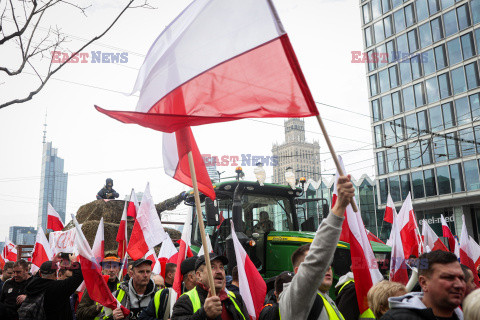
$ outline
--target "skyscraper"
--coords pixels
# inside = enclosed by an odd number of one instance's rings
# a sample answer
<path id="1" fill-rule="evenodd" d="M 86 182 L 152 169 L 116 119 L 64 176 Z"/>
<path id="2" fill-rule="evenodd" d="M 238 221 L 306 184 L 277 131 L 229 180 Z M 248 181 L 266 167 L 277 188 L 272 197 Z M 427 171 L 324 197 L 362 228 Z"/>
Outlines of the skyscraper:
<path id="1" fill-rule="evenodd" d="M 375 161 L 380 204 L 385 204 L 389 191 L 397 207 L 410 191 L 418 220 L 425 218 L 437 234 L 441 234 L 440 214 L 444 215 L 458 235 L 461 227 L 461 216 L 465 215 L 470 235 L 477 239 L 480 228 L 480 189 L 479 166 L 480 144 L 480 97 L 478 60 L 480 48 L 480 0 L 463 1 L 445 0 L 360 0 L 364 49 L 369 58 L 365 66 L 369 88 L 369 100 L 371 110 Z"/>
<path id="2" fill-rule="evenodd" d="M 45 231 L 47 224 L 47 207 L 49 202 L 59 214 L 63 222 L 65 222 L 68 173 L 64 173 L 64 160 L 57 155 L 57 149 L 52 147 L 52 142 L 46 142 L 46 124 L 44 124 L 45 127 L 43 139 L 42 166 L 40 188 L 39 205 L 37 225 L 42 227 Z"/>
<path id="3" fill-rule="evenodd" d="M 33 245 L 35 244 L 36 236 L 36 231 L 34 227 L 12 226 L 10 226 L 9 231 L 9 238 L 14 244 L 19 245 Z"/>

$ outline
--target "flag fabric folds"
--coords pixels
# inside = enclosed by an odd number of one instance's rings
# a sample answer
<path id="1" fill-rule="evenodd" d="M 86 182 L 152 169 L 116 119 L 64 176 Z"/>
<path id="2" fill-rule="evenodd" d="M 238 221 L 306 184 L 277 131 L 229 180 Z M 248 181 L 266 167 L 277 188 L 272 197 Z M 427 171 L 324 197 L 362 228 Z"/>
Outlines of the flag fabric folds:
<path id="1" fill-rule="evenodd" d="M 203 159 L 194 138 L 191 128 L 187 127 L 174 133 L 163 133 L 163 160 L 165 173 L 178 181 L 187 185 L 193 187 L 188 158 L 188 154 L 191 150 L 194 161 L 195 170 L 199 191 L 214 200 L 215 198 L 215 194 L 211 180 L 209 176 Z"/>
<path id="2" fill-rule="evenodd" d="M 41 267 L 42 263 L 53 259 L 54 255 L 51 249 L 42 227 L 39 227 L 36 236 L 36 240 L 32 254 L 32 258 L 31 263 L 32 261 L 31 272 L 33 273 L 37 271 Z"/>
<path id="3" fill-rule="evenodd" d="M 136 218 L 139 207 L 139 205 L 134 189 L 132 188 L 130 199 L 128 202 L 127 215 L 128 216 L 135 218 Z"/>
<path id="4" fill-rule="evenodd" d="M 368 240 L 371 241 L 383 244 L 385 244 L 384 242 L 371 232 L 370 231 L 366 229 L 367 235 Z"/>
<path id="5" fill-rule="evenodd" d="M 119 226 L 118 233 L 117 231 L 116 241 L 118 244 L 117 254 L 120 259 L 124 259 L 122 258 L 126 255 L 127 247 L 127 211 L 128 205 L 126 200 L 125 202 L 121 220 Z"/>
<path id="6" fill-rule="evenodd" d="M 232 236 L 235 252 L 238 274 L 239 290 L 251 319 L 257 319 L 263 307 L 265 297 L 267 291 L 267 287 L 265 282 L 243 247 L 239 241 L 234 228 L 233 221 L 230 221 L 231 223 Z"/>
<path id="7" fill-rule="evenodd" d="M 473 251 L 470 245 L 470 240 L 467 229 L 465 221 L 465 217 L 466 216 L 462 215 L 462 227 L 461 231 L 459 251 L 460 257 L 460 263 L 468 267 L 472 272 L 474 277 L 474 281 L 477 286 L 480 286 L 479 280 L 478 273 L 475 267 L 475 263 L 473 259 Z"/>
<path id="8" fill-rule="evenodd" d="M 398 215 L 393 219 L 391 234 L 390 238 L 392 250 L 391 250 L 390 273 L 390 281 L 398 282 L 406 285 L 409 279 L 408 278 L 407 267 L 405 261 L 405 256 L 404 251 L 399 225 L 399 217 Z"/>
<path id="9" fill-rule="evenodd" d="M 411 200 L 410 191 L 403 203 L 399 213 L 398 214 L 398 228 L 399 228 L 403 245 L 404 253 L 405 258 L 407 259 L 412 255 L 418 258 L 420 246 L 420 240 L 418 232 L 418 228 Z"/>
<path id="10" fill-rule="evenodd" d="M 137 260 L 144 257 L 144 256 L 150 249 L 159 244 L 166 238 L 166 233 L 161 223 L 152 198 L 150 191 L 149 183 L 147 183 L 137 217 L 131 235 L 128 245 L 127 251 L 129 255 L 133 260 Z"/>
<path id="11" fill-rule="evenodd" d="M 59 231 L 63 230 L 64 226 L 64 225 L 59 215 L 50 203 L 48 203 L 47 210 L 47 229 L 50 229 L 54 231 Z"/>
<path id="12" fill-rule="evenodd" d="M 178 253 L 178 251 L 172 241 L 169 235 L 167 233 L 167 238 L 162 242 L 160 250 L 158 256 L 158 260 L 160 264 L 160 274 L 161 274 L 164 279 L 165 277 L 165 270 L 166 264 L 171 257 Z M 176 259 L 175 262 L 173 263 L 176 263 Z"/>
<path id="13" fill-rule="evenodd" d="M 184 127 L 246 118 L 287 117 L 305 117 L 317 115 L 318 111 L 299 65 L 288 37 L 271 1 L 267 0 L 233 0 L 226 2 L 222 0 L 198 0 L 192 2 L 158 37 L 151 47 L 140 70 L 132 93 L 140 90 L 140 95 L 135 112 L 117 111 L 108 111 L 96 106 L 98 111 L 125 123 L 136 123 L 159 131 L 174 132 Z"/>
<path id="14" fill-rule="evenodd" d="M 432 251 L 440 250 L 445 251 L 449 251 L 441 240 L 435 233 L 432 229 L 428 224 L 428 222 L 424 219 L 422 223 L 422 232 L 423 240 L 425 248 L 428 246 L 429 250 Z"/>
<path id="15" fill-rule="evenodd" d="M 15 244 L 8 239 L 6 239 L 4 244 L 3 253 L 3 259 L 6 261 L 13 261 L 13 262 L 17 261 L 17 250 Z"/>
<path id="16" fill-rule="evenodd" d="M 480 246 L 473 238 L 469 236 L 470 247 L 471 255 L 473 261 L 476 269 L 477 269 L 480 264 Z"/>
<path id="17" fill-rule="evenodd" d="M 154 248 L 152 248 L 146 253 L 145 258 L 146 259 L 152 261 L 151 269 L 154 274 L 160 274 L 161 268 L 156 254 Z"/>
<path id="18" fill-rule="evenodd" d="M 103 260 L 104 256 L 104 223 L 103 218 L 102 216 L 98 225 L 96 234 L 92 248 L 92 252 L 98 263 L 99 263 Z"/>
<path id="19" fill-rule="evenodd" d="M 393 222 L 393 220 L 396 215 L 396 211 L 394 203 L 391 197 L 390 193 L 388 193 L 387 200 L 387 202 L 384 217 L 384 221 L 392 224 Z"/>
<path id="20" fill-rule="evenodd" d="M 442 213 L 441 215 L 441 219 L 443 236 L 444 237 L 448 238 L 449 248 L 451 252 L 455 252 L 456 242 L 456 240 L 449 227 L 448 226 L 448 225 L 445 218 L 444 217 Z"/>
<path id="21" fill-rule="evenodd" d="M 177 267 L 174 279 L 173 288 L 176 292 L 178 297 L 180 297 L 183 278 L 181 271 L 181 264 L 185 259 L 187 255 L 187 249 L 189 249 L 191 243 L 190 239 L 192 227 L 193 215 L 193 207 L 187 212 L 185 224 L 182 231 L 182 235 L 179 241 L 180 245 L 177 255 L 177 259 L 174 259 L 175 255 L 172 256 L 171 259 L 176 260 L 172 263 L 176 263 Z"/>

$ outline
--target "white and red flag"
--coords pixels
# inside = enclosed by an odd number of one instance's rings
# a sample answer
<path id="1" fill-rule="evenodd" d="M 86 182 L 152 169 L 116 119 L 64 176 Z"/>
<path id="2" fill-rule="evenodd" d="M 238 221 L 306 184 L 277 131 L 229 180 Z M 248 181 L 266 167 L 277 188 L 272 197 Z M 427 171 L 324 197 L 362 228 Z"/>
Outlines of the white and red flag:
<path id="1" fill-rule="evenodd" d="M 394 217 L 397 215 L 395 206 L 390 194 L 391 193 L 388 193 L 387 200 L 386 209 L 385 207 L 384 221 L 392 224 L 393 222 Z"/>
<path id="2" fill-rule="evenodd" d="M 384 242 L 371 232 L 367 229 L 366 228 L 367 236 L 368 240 L 371 241 L 383 244 L 385 244 Z"/>
<path id="3" fill-rule="evenodd" d="M 456 242 L 457 242 L 448 225 L 443 215 L 444 214 L 441 214 L 441 218 L 443 237 L 445 237 L 448 239 L 449 247 L 449 248 L 451 252 L 455 252 Z"/>
<path id="4" fill-rule="evenodd" d="M 122 258 L 126 255 L 127 249 L 127 211 L 128 205 L 127 201 L 125 201 L 122 216 L 116 238 L 116 242 L 118 243 L 117 254 L 120 259 L 124 259 Z"/>
<path id="5" fill-rule="evenodd" d="M 398 282 L 406 285 L 409 279 L 408 278 L 407 267 L 405 261 L 404 249 L 400 232 L 399 223 L 399 216 L 395 216 L 392 225 L 390 240 L 392 249 L 391 251 L 390 272 L 390 281 Z"/>
<path id="6" fill-rule="evenodd" d="M 475 265 L 475 268 L 478 269 L 478 267 L 480 264 L 480 246 L 473 238 L 469 236 L 470 245 L 470 249 L 472 257 L 472 259 Z"/>
<path id="7" fill-rule="evenodd" d="M 422 225 L 422 230 L 423 242 L 425 247 L 425 249 L 427 245 L 429 249 L 431 251 L 441 250 L 444 251 L 448 251 L 447 247 L 445 245 L 432 229 L 427 222 L 428 221 L 424 219 Z"/>
<path id="8" fill-rule="evenodd" d="M 78 256 L 86 288 L 91 299 L 97 302 L 107 308 L 113 310 L 120 307 L 124 315 L 127 316 L 130 312 L 128 309 L 124 308 L 116 298 L 112 295 L 104 278 L 101 273 L 101 266 L 97 261 L 74 215 L 72 215 L 73 222 L 77 231 L 75 239 L 76 246 L 78 249 Z"/>
<path id="9" fill-rule="evenodd" d="M 399 228 L 403 245 L 404 253 L 405 258 L 407 259 L 412 255 L 418 258 L 420 247 L 420 237 L 418 227 L 415 216 L 411 200 L 410 191 L 403 203 L 399 213 L 398 214 L 398 228 Z"/>
<path id="10" fill-rule="evenodd" d="M 194 138 L 191 128 L 187 127 L 180 130 L 174 133 L 163 133 L 163 161 L 165 173 L 178 181 L 183 183 L 191 187 L 193 187 L 188 157 L 188 153 L 192 152 L 197 182 L 199 191 L 211 198 L 213 201 L 215 198 L 215 194 L 211 180 L 209 176 L 203 159 Z"/>
<path id="11" fill-rule="evenodd" d="M 367 234 L 361 215 L 360 210 L 354 213 L 352 206 L 349 204 L 346 209 L 346 216 L 348 235 L 352 265 L 351 266 L 354 275 L 355 287 L 360 314 L 366 311 L 369 307 L 367 299 L 367 293 L 372 286 L 383 279 L 383 277 L 379 270 L 378 265 L 369 240 Z M 341 156 L 338 158 L 344 172 L 346 173 Z M 336 175 L 336 181 L 339 177 L 338 171 Z"/>
<path id="12" fill-rule="evenodd" d="M 233 221 L 231 220 L 231 232 L 234 246 L 238 272 L 239 290 L 242 297 L 245 303 L 246 308 L 249 314 L 252 319 L 257 319 L 263 307 L 267 289 L 266 283 L 251 260 L 243 247 L 239 241 L 234 228 Z"/>
<path id="13" fill-rule="evenodd" d="M 8 239 L 5 240 L 5 241 L 2 255 L 4 260 L 7 261 L 13 261 L 13 262 L 17 261 L 17 252 L 16 245 Z"/>
<path id="14" fill-rule="evenodd" d="M 154 274 L 160 274 L 161 270 L 160 264 L 159 262 L 156 254 L 154 248 L 152 248 L 146 253 L 145 258 L 146 259 L 152 261 L 151 269 Z"/>
<path id="15" fill-rule="evenodd" d="M 479 280 L 478 273 L 475 267 L 474 257 L 474 253 L 472 249 L 470 244 L 470 240 L 465 222 L 465 217 L 466 216 L 462 215 L 462 226 L 459 249 L 460 253 L 460 263 L 468 267 L 472 272 L 474 277 L 474 281 L 477 286 L 480 286 Z"/>
<path id="16" fill-rule="evenodd" d="M 63 230 L 64 226 L 64 225 L 59 215 L 50 203 L 48 203 L 47 210 L 47 229 L 50 229 L 54 231 L 59 231 Z"/>
<path id="17" fill-rule="evenodd" d="M 42 263 L 53 259 L 54 254 L 51 248 L 43 230 L 40 226 L 37 231 L 36 240 L 32 254 L 32 258 L 31 262 L 32 262 L 30 273 L 34 273 L 41 267 Z"/>
<path id="18" fill-rule="evenodd" d="M 140 95 L 135 112 L 117 111 L 109 111 L 96 107 L 98 111 L 125 123 L 136 123 L 159 131 L 174 132 L 184 127 L 249 118 L 305 117 L 318 115 L 318 111 L 297 60 L 291 44 L 272 2 L 268 0 L 199 0 L 193 2 L 160 34 L 151 47 L 140 70 L 132 93 L 140 90 Z"/>
<path id="19" fill-rule="evenodd" d="M 177 293 L 178 298 L 181 294 L 181 289 L 183 278 L 181 271 L 181 263 L 185 260 L 187 256 L 187 252 L 190 248 L 191 243 L 190 241 L 192 226 L 193 211 L 193 207 L 187 212 L 185 224 L 182 231 L 182 235 L 179 241 L 180 246 L 179 247 L 178 253 L 174 254 L 170 259 L 170 262 L 178 264 L 177 265 L 173 286 L 173 288 Z M 178 257 L 175 259 L 175 255 Z"/>
<path id="20" fill-rule="evenodd" d="M 134 189 L 132 188 L 130 199 L 128 202 L 127 215 L 128 216 L 135 218 L 136 218 L 139 209 L 139 205 Z"/>
<path id="21" fill-rule="evenodd" d="M 103 217 L 102 217 L 98 225 L 97 231 L 96 234 L 92 248 L 92 252 L 94 256 L 97 260 L 96 261 L 100 264 L 104 257 L 104 222 Z"/>
<path id="22" fill-rule="evenodd" d="M 169 260 L 171 258 L 178 253 L 178 251 L 172 241 L 169 235 L 167 233 L 167 238 L 162 242 L 160 250 L 158 256 L 158 260 L 160 264 L 160 274 L 161 274 L 164 279 L 165 277 L 165 270 L 166 264 Z M 175 261 L 172 263 L 176 263 L 176 259 Z"/>
<path id="23" fill-rule="evenodd" d="M 207 247 L 207 251 L 210 253 L 214 252 L 213 251 L 213 249 L 209 235 L 207 233 L 206 237 Z M 198 255 L 199 256 L 205 255 L 204 254 L 204 250 L 203 243 L 199 250 Z"/>
<path id="24" fill-rule="evenodd" d="M 159 244 L 165 239 L 167 235 L 161 223 L 152 198 L 150 191 L 149 183 L 147 183 L 142 199 L 142 200 L 129 241 L 127 251 L 129 255 L 134 261 L 144 257 L 145 254 L 152 248 Z"/>

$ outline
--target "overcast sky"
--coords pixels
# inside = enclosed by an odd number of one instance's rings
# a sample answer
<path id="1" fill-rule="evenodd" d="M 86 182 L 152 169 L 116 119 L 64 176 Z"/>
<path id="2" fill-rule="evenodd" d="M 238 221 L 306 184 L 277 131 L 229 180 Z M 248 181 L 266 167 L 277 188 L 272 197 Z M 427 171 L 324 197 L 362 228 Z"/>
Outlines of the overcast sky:
<path id="1" fill-rule="evenodd" d="M 90 63 L 70 64 L 55 75 L 40 93 L 30 101 L 0 109 L 0 202 L 0 242 L 8 235 L 9 225 L 36 226 L 38 210 L 41 167 L 42 135 L 45 112 L 48 112 L 47 140 L 52 142 L 60 157 L 65 160 L 65 170 L 68 174 L 67 216 L 76 212 L 78 207 L 95 199 L 95 195 L 109 176 L 114 180 L 114 187 L 123 198 L 133 188 L 141 192 L 149 181 L 155 203 L 182 192 L 186 187 L 166 175 L 162 169 L 161 133 L 135 125 L 125 125 L 97 112 L 93 104 L 109 109 L 135 110 L 136 98 L 121 94 L 131 91 L 145 54 L 156 37 L 188 4 L 189 0 L 159 0 L 150 2 L 158 9 L 153 10 L 139 9 L 129 10 L 104 38 L 89 47 L 83 52 L 126 53 L 128 63 Z M 352 112 L 369 115 L 365 65 L 351 63 L 351 51 L 362 51 L 360 14 L 357 2 L 344 0 L 273 0 L 295 50 L 315 101 L 350 110 L 348 112 L 323 105 L 317 105 L 339 154 L 356 149 L 361 149 L 344 155 L 345 168 L 358 178 L 365 173 L 373 178 L 374 172 L 370 118 Z M 272 144 L 284 142 L 283 119 L 241 120 L 240 121 L 195 127 L 193 131 L 201 152 L 218 156 L 247 154 L 270 156 Z M 117 14 L 125 1 L 97 1 L 86 11 L 87 17 L 69 7 L 61 7 L 48 12 L 38 31 L 39 36 L 45 36 L 49 26 L 58 25 L 68 37 L 67 47 L 74 51 L 86 40 L 101 33 Z M 33 71 L 28 65 L 25 74 L 13 79 L 0 72 L 0 102 L 22 97 L 39 83 Z M 306 121 L 307 141 L 320 140 L 322 172 L 334 173 L 334 166 L 316 120 L 309 117 Z M 0 47 L 0 66 L 18 66 L 18 52 L 14 44 Z M 234 167 L 219 167 L 226 177 L 234 174 Z M 254 179 L 252 167 L 243 167 L 248 179 Z M 267 166 L 267 182 L 271 180 L 272 168 Z M 11 28 L 11 22 L 4 21 L 3 29 Z"/>

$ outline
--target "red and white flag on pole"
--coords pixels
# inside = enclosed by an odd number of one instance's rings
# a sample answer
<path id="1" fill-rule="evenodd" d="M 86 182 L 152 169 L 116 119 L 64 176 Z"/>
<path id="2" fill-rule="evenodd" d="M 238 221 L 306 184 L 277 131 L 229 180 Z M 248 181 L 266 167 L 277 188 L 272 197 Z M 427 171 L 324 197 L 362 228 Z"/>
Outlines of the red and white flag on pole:
<path id="1" fill-rule="evenodd" d="M 182 235 L 179 241 L 180 245 L 177 255 L 176 262 L 177 266 L 173 286 L 173 288 L 177 293 L 178 298 L 181 294 L 181 287 L 183 279 L 181 272 L 181 264 L 187 256 L 187 252 L 190 248 L 191 243 L 190 241 L 192 226 L 193 211 L 193 207 L 187 212 L 185 224 L 182 231 Z M 170 259 L 175 261 L 175 254 Z"/>
<path id="2" fill-rule="evenodd" d="M 152 198 L 150 191 L 149 183 L 147 183 L 139 210 L 131 235 L 128 245 L 127 251 L 129 255 L 134 261 L 144 257 L 151 247 L 152 248 L 159 244 L 165 239 L 167 235 L 161 223 Z"/>
<path id="3" fill-rule="evenodd" d="M 54 255 L 43 230 L 40 226 L 37 231 L 36 240 L 34 248 L 32 253 L 32 257 L 31 273 L 35 273 L 41 267 L 42 263 L 53 259 Z"/>
<path id="4" fill-rule="evenodd" d="M 122 260 L 124 256 L 125 257 L 127 249 L 127 209 L 128 205 L 126 200 L 125 202 L 123 212 L 116 238 L 116 241 L 118 244 L 117 254 Z"/>
<path id="5" fill-rule="evenodd" d="M 17 252 L 16 245 L 8 239 L 6 239 L 4 244 L 3 253 L 3 259 L 6 261 L 13 261 L 13 262 L 17 261 Z"/>
<path id="6" fill-rule="evenodd" d="M 161 270 L 160 264 L 159 262 L 156 254 L 154 248 L 152 248 L 146 253 L 145 258 L 146 259 L 152 261 L 151 269 L 154 274 L 160 274 Z"/>
<path id="7" fill-rule="evenodd" d="M 395 216 L 393 221 L 390 239 L 391 239 L 391 244 L 392 250 L 391 250 L 390 273 L 390 281 L 398 282 L 406 285 L 409 279 L 408 278 L 407 267 L 405 261 L 404 249 L 400 232 L 399 223 L 399 216 Z"/>
<path id="8" fill-rule="evenodd" d="M 130 199 L 128 202 L 127 216 L 129 216 L 135 218 L 136 218 L 138 210 L 139 210 L 139 205 L 134 189 L 132 188 Z"/>
<path id="9" fill-rule="evenodd" d="M 444 237 L 448 238 L 449 248 L 451 252 L 455 252 L 456 242 L 456 240 L 449 227 L 448 226 L 448 225 L 445 218 L 444 217 L 442 213 L 441 215 L 441 219 L 443 236 Z"/>
<path id="10" fill-rule="evenodd" d="M 163 161 L 165 173 L 178 181 L 187 185 L 193 188 L 188 158 L 188 152 L 192 152 L 199 191 L 211 198 L 213 201 L 215 198 L 215 194 L 211 180 L 209 176 L 203 159 L 194 138 L 191 128 L 187 127 L 180 130 L 174 133 L 163 133 Z"/>
<path id="11" fill-rule="evenodd" d="M 387 200 L 386 209 L 385 207 L 384 221 L 392 224 L 393 222 L 394 217 L 397 215 L 395 206 L 390 194 L 391 193 L 388 193 Z"/>
<path id="12" fill-rule="evenodd" d="M 398 214 L 398 228 L 399 228 L 402 240 L 405 258 L 408 259 L 412 255 L 418 258 L 420 247 L 420 237 L 416 220 L 412 205 L 410 191 L 402 205 L 400 212 Z"/>
<path id="13" fill-rule="evenodd" d="M 104 257 L 104 224 L 103 217 L 102 217 L 99 223 L 94 241 L 92 248 L 92 252 L 94 256 L 97 260 L 96 261 L 100 264 Z"/>
<path id="14" fill-rule="evenodd" d="M 367 229 L 366 228 L 367 236 L 368 240 L 371 241 L 383 244 L 385 244 L 384 242 L 371 232 Z"/>
<path id="15" fill-rule="evenodd" d="M 75 239 L 75 243 L 78 250 L 78 256 L 86 288 L 91 299 L 97 302 L 107 308 L 113 310 L 120 307 L 124 315 L 127 316 L 130 312 L 128 309 L 124 308 L 116 298 L 112 295 L 104 278 L 101 273 L 101 267 L 93 253 L 74 215 L 72 215 L 73 222 L 77 231 Z"/>
<path id="16" fill-rule="evenodd" d="M 163 241 L 158 255 L 158 260 L 160 264 L 160 273 L 165 279 L 165 270 L 166 264 L 171 257 L 178 253 L 178 251 L 172 241 L 169 235 L 167 233 L 167 238 Z"/>
<path id="17" fill-rule="evenodd" d="M 383 279 L 383 277 L 379 270 L 378 265 L 369 240 L 368 241 L 367 233 L 359 209 L 358 212 L 354 212 L 352 206 L 349 204 L 346 209 L 346 218 L 349 235 L 349 239 L 351 258 L 352 263 L 351 268 L 354 275 L 355 287 L 360 314 L 366 311 L 369 307 L 367 299 L 367 293 L 372 286 Z M 339 157 L 339 161 L 342 167 L 343 172 L 347 172 L 344 167 L 343 162 L 341 157 Z M 337 171 L 336 180 L 338 180 L 339 175 Z"/>
<path id="18" fill-rule="evenodd" d="M 140 90 L 140 95 L 135 112 L 109 111 L 96 107 L 98 111 L 125 123 L 136 123 L 159 131 L 174 132 L 184 127 L 249 118 L 305 117 L 318 115 L 318 111 L 297 60 L 291 44 L 272 2 L 268 0 L 234 0 L 226 2 L 222 0 L 200 0 L 192 2 L 160 35 L 151 47 L 140 70 L 132 93 Z"/>
<path id="19" fill-rule="evenodd" d="M 460 263 L 468 267 L 472 272 L 474 277 L 474 281 L 477 286 L 480 286 L 479 280 L 478 273 L 475 267 L 474 256 L 472 250 L 470 246 L 470 240 L 467 229 L 465 221 L 465 217 L 466 216 L 462 215 L 462 227 L 460 241 Z"/>
<path id="20" fill-rule="evenodd" d="M 257 319 L 263 307 L 267 289 L 266 284 L 262 277 L 239 241 L 234 228 L 233 221 L 229 221 L 231 222 L 232 237 L 234 246 L 238 272 L 239 290 L 242 297 L 245 303 L 246 308 L 249 314 L 252 319 Z"/>
<path id="21" fill-rule="evenodd" d="M 448 250 L 445 245 L 428 224 L 426 220 L 424 218 L 422 225 L 422 230 L 423 242 L 426 250 L 427 246 L 428 246 L 429 251 L 435 251 L 437 250 L 448 251 Z"/>
<path id="22" fill-rule="evenodd" d="M 54 231 L 59 231 L 63 230 L 64 226 L 64 225 L 59 215 L 50 203 L 48 203 L 47 210 L 47 229 L 50 229 Z"/>

